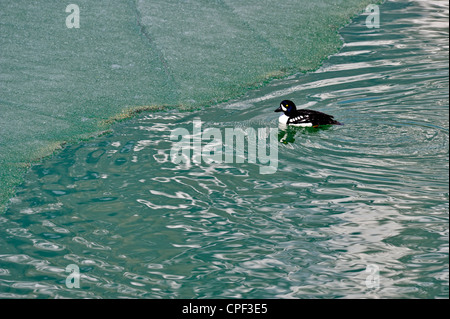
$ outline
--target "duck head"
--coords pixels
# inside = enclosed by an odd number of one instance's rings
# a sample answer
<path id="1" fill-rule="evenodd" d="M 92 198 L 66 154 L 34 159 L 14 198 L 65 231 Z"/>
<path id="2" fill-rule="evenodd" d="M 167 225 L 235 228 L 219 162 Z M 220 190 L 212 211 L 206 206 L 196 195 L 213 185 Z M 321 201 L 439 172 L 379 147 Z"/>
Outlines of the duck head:
<path id="1" fill-rule="evenodd" d="M 275 110 L 274 112 L 284 112 L 285 115 L 289 116 L 290 114 L 294 114 L 296 111 L 296 106 L 293 101 L 288 100 L 284 100 L 280 103 L 280 107 Z"/>

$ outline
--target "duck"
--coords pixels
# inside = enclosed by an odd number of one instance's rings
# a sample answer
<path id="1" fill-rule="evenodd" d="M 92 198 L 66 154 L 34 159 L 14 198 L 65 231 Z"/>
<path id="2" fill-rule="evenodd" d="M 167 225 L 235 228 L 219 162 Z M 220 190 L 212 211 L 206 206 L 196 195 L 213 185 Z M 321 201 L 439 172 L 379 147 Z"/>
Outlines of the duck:
<path id="1" fill-rule="evenodd" d="M 297 109 L 295 103 L 289 100 L 283 100 L 280 105 L 274 112 L 283 112 L 284 114 L 279 117 L 279 121 L 280 125 L 304 127 L 318 127 L 322 125 L 343 125 L 343 124 L 335 120 L 333 116 L 317 111 L 306 109 Z"/>

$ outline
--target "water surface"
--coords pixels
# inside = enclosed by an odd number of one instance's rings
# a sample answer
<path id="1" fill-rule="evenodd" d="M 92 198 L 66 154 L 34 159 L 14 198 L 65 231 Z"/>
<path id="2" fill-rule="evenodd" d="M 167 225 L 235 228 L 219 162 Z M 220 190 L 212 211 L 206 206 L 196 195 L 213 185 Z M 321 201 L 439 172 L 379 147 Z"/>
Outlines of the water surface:
<path id="1" fill-rule="evenodd" d="M 367 29 L 364 15 L 342 30 L 345 46 L 316 72 L 298 75 L 270 82 L 267 86 L 249 91 L 241 98 L 193 112 L 170 112 L 146 113 L 132 120 L 115 125 L 112 133 L 89 141 L 68 146 L 62 152 L 32 167 L 5 214 L 0 219 L 0 298 L 33 298 L 83 297 L 96 298 L 448 298 L 448 187 L 449 139 L 448 110 L 448 3 L 444 1 L 389 1 L 381 7 L 381 29 Z M 277 115 L 273 111 L 282 99 L 290 99 L 301 105 L 331 114 L 346 125 L 314 130 L 279 131 L 277 173 L 264 175 L 259 173 L 260 163 L 171 163 L 170 151 L 176 141 L 169 140 L 171 131 L 182 127 L 193 133 L 193 119 L 201 119 L 203 128 L 277 128 Z M 67 289 L 65 267 L 70 264 L 79 265 L 82 275 L 80 288 Z M 369 264 L 379 268 L 379 285 L 371 288 L 366 285 Z"/>
<path id="2" fill-rule="evenodd" d="M 20 181 L 29 164 L 51 154 L 65 142 L 76 142 L 104 131 L 112 118 L 121 117 L 131 109 L 174 107 L 192 109 L 237 97 L 268 80 L 318 68 L 323 59 L 336 52 L 342 45 L 337 30 L 375 0 L 315 0 L 289 0 L 269 1 L 249 0 L 245 2 L 233 0 L 140 0 L 76 1 L 79 11 L 79 28 L 68 28 L 66 22 L 71 15 L 66 10 L 67 4 L 57 0 L 36 1 L 18 0 L 4 3 L 0 12 L 0 156 L 0 212 Z"/>

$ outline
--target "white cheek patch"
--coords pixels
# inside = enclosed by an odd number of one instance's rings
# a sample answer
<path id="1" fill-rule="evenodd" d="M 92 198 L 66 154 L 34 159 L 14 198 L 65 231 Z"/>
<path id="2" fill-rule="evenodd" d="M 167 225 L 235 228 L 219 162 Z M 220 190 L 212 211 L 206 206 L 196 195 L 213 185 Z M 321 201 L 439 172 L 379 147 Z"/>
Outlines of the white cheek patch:
<path id="1" fill-rule="evenodd" d="M 282 104 L 281 107 L 284 112 L 287 111 L 286 106 L 285 108 Z"/>

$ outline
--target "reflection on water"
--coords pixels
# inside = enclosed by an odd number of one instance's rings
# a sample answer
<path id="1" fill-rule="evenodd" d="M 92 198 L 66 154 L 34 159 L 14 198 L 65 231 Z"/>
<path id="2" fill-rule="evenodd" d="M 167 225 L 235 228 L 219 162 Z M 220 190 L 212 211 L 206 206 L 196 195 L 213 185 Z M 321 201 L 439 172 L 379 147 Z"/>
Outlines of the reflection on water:
<path id="1" fill-rule="evenodd" d="M 283 124 L 279 124 L 279 128 L 278 139 L 279 142 L 285 144 L 294 143 L 297 135 L 301 138 L 302 134 L 306 134 L 308 133 L 312 134 L 317 133 L 321 131 L 330 129 L 333 126 L 329 125 L 323 125 L 319 127 L 303 127 L 287 126 Z"/>
<path id="2" fill-rule="evenodd" d="M 59 154 L 32 168 L 5 215 L 0 217 L 0 297 L 179 298 L 427 298 L 448 297 L 448 3 L 437 1 L 398 2 L 387 2 L 383 9 L 380 30 L 368 29 L 363 26 L 364 17 L 342 31 L 347 44 L 340 53 L 330 58 L 318 72 L 291 77 L 250 92 L 241 99 L 192 113 L 173 112 L 147 114 L 128 122 L 117 125 L 111 134 L 67 148 Z M 260 175 L 258 163 L 206 163 L 202 161 L 175 164 L 169 153 L 176 142 L 170 139 L 170 132 L 180 127 L 192 131 L 193 120 L 200 117 L 204 128 L 260 128 L 277 127 L 278 121 L 272 109 L 279 104 L 280 96 L 301 105 L 331 114 L 346 125 L 333 127 L 278 130 L 278 168 L 275 174 Z M 81 289 L 70 289 L 65 286 L 65 267 L 70 264 L 79 265 L 81 273 Z M 367 288 L 368 265 L 378 266 L 380 281 L 378 287 Z"/>

